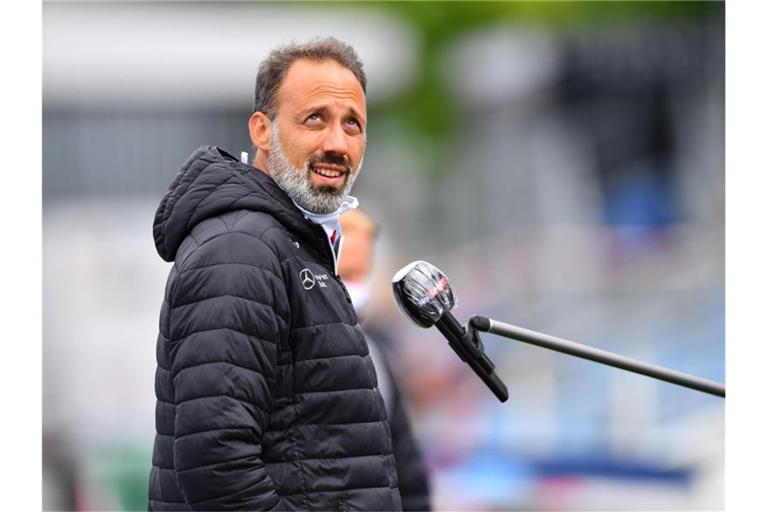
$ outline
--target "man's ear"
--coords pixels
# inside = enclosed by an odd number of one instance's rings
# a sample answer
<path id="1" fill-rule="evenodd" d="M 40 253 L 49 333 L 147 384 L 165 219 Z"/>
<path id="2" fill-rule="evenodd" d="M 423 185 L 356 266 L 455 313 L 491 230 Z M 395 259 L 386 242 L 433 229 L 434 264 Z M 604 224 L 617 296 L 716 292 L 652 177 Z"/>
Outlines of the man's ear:
<path id="1" fill-rule="evenodd" d="M 272 121 L 262 112 L 254 112 L 249 119 L 248 124 L 250 138 L 253 145 L 257 150 L 267 151 L 271 148 L 272 126 Z"/>

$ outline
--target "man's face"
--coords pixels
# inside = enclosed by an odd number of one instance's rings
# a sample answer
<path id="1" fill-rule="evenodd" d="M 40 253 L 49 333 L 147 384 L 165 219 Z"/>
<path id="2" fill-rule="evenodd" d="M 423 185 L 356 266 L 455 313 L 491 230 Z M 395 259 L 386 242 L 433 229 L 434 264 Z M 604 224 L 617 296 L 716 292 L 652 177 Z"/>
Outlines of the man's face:
<path id="1" fill-rule="evenodd" d="M 344 222 L 344 215 L 348 215 L 350 212 L 341 215 L 341 223 L 343 235 L 343 248 L 338 263 L 338 273 L 344 282 L 357 283 L 365 283 L 370 275 L 374 252 L 374 238 L 372 234 L 359 226 L 350 226 Z"/>
<path id="2" fill-rule="evenodd" d="M 343 246 L 338 263 L 338 273 L 347 288 L 353 305 L 359 317 L 365 316 L 366 308 L 369 301 L 371 288 L 369 280 L 373 263 L 375 238 L 372 229 L 361 224 L 360 216 L 365 215 L 356 210 L 351 210 L 341 215 L 339 219 L 342 227 L 343 237 Z"/>
<path id="3" fill-rule="evenodd" d="M 361 166 L 365 147 L 366 106 L 364 91 L 352 71 L 331 60 L 317 61 L 298 59 L 289 69 L 277 94 L 277 113 L 273 124 L 271 148 L 267 160 L 270 174 L 305 209 L 318 213 L 330 213 L 338 208 L 344 196 L 348 193 Z"/>

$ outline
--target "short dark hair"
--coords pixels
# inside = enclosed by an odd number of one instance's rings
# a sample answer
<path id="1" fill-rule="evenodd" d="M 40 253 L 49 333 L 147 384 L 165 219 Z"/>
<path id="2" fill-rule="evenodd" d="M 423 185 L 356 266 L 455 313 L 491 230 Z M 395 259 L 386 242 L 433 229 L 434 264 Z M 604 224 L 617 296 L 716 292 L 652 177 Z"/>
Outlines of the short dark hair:
<path id="1" fill-rule="evenodd" d="M 363 65 L 354 49 L 349 45 L 332 37 L 314 39 L 309 42 L 301 44 L 292 44 L 274 49 L 260 65 L 256 80 L 254 99 L 254 112 L 262 112 L 273 120 L 276 114 L 276 98 L 277 92 L 290 67 L 296 60 L 304 58 L 319 61 L 328 59 L 333 60 L 352 71 L 365 93 L 367 81 Z"/>

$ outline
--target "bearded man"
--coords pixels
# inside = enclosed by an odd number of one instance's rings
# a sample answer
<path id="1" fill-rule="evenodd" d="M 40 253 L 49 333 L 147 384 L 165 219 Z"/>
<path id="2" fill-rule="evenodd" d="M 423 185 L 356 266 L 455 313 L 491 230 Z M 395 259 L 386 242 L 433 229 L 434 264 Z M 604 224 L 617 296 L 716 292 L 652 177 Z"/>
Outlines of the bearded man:
<path id="1" fill-rule="evenodd" d="M 398 510 L 402 508 L 386 413 L 369 353 L 348 293 L 336 273 L 342 235 L 337 216 L 358 204 L 348 193 L 361 168 L 366 142 L 365 74 L 354 49 L 334 38 L 275 49 L 260 66 L 256 82 L 255 108 L 247 126 L 256 154 L 251 167 L 216 147 L 200 147 L 183 166 L 158 208 L 153 229 L 157 251 L 165 261 L 173 261 L 160 314 L 156 380 L 156 433 L 149 487 L 149 510 Z"/>

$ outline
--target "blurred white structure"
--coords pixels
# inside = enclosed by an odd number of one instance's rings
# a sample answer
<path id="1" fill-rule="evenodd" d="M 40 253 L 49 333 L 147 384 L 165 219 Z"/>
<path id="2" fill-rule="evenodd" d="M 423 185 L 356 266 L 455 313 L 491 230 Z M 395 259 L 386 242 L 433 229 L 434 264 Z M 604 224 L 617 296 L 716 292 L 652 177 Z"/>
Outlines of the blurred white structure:
<path id="1" fill-rule="evenodd" d="M 43 31 L 44 101 L 55 106 L 105 104 L 215 107 L 246 104 L 252 94 L 257 66 L 274 46 L 317 36 L 337 36 L 355 47 L 364 63 L 369 80 L 369 100 L 374 102 L 396 96 L 408 83 L 414 72 L 417 40 L 412 30 L 384 11 L 365 8 L 334 9 L 303 3 L 285 6 L 268 5 L 257 2 L 166 2 L 118 3 L 96 2 L 45 2 L 43 12 Z"/>

